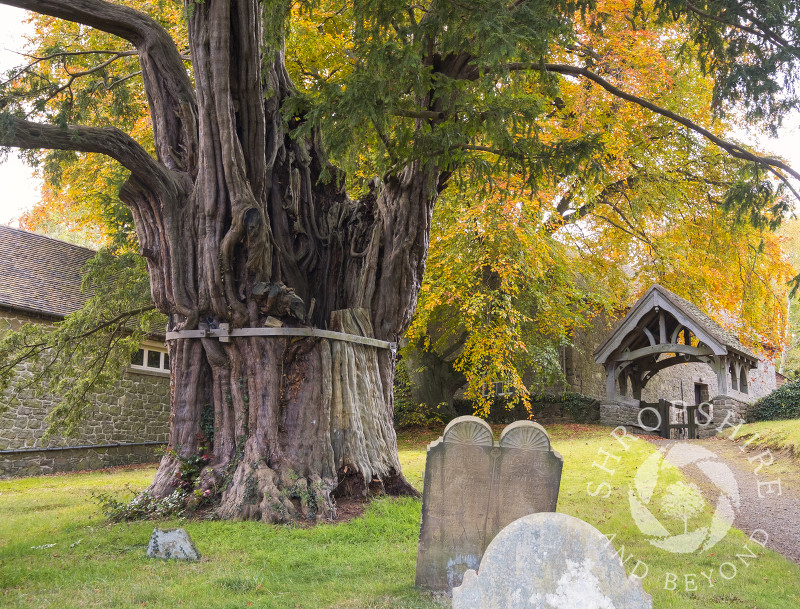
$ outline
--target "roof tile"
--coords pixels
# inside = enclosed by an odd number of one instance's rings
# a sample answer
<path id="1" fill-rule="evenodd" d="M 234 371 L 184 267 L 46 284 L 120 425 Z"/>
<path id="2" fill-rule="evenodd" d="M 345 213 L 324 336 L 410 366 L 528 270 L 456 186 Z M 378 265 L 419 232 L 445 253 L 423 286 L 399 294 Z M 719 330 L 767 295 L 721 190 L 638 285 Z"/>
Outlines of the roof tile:
<path id="1" fill-rule="evenodd" d="M 81 293 L 82 269 L 85 263 L 96 254 L 93 250 L 29 232 L 5 226 L 0 227 L 0 306 L 27 310 L 53 316 L 62 317 L 82 307 L 89 295 Z"/>

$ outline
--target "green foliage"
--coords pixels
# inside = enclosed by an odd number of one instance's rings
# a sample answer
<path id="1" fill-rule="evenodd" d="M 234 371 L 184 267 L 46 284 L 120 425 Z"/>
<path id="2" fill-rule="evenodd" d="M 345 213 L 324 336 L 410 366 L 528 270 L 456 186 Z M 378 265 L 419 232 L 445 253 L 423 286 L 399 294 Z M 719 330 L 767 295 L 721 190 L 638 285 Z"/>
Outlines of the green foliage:
<path id="1" fill-rule="evenodd" d="M 557 394 L 541 394 L 531 395 L 527 405 L 522 402 L 518 396 L 494 396 L 489 399 L 489 408 L 487 412 L 483 402 L 479 403 L 473 400 L 463 399 L 453 400 L 454 416 L 471 415 L 479 416 L 491 423 L 504 424 L 523 419 L 544 420 L 553 417 L 565 416 L 577 423 L 587 423 L 597 421 L 599 416 L 598 400 L 578 393 L 565 391 Z"/>
<path id="2" fill-rule="evenodd" d="M 564 392 L 555 396 L 542 396 L 539 401 L 546 403 L 560 403 L 563 409 L 576 423 L 584 423 L 593 421 L 597 419 L 598 409 L 599 404 L 596 399 L 574 392 Z"/>
<path id="3" fill-rule="evenodd" d="M 74 434 L 79 424 L 94 408 L 93 394 L 111 386 L 120 379 L 133 354 L 145 338 L 154 332 L 164 333 L 165 318 L 155 311 L 151 299 L 144 259 L 134 254 L 116 255 L 104 248 L 87 264 L 82 288 L 88 298 L 84 307 L 52 325 L 26 324 L 16 331 L 8 329 L 0 342 L 0 389 L 6 396 L 0 410 L 21 404 L 30 395 L 41 397 L 48 394 L 57 398 L 47 417 L 48 434 L 57 432 L 64 437 Z"/>
<path id="4" fill-rule="evenodd" d="M 406 359 L 400 359 L 395 368 L 394 391 L 394 425 L 396 429 L 417 426 L 426 427 L 444 423 L 446 417 L 439 407 L 433 408 L 424 403 L 415 404 L 412 398 L 411 383 L 408 373 Z"/>
<path id="5" fill-rule="evenodd" d="M 705 71 L 715 78 L 714 108 L 720 113 L 735 104 L 745 107 L 748 118 L 765 122 L 771 129 L 779 124 L 781 116 L 791 109 L 798 109 L 800 103 L 797 86 L 800 81 L 797 70 L 789 68 L 800 56 L 800 48 L 796 43 L 800 35 L 800 7 L 797 3 L 780 0 L 714 0 L 697 4 L 700 8 L 681 0 L 656 0 L 655 8 L 662 21 L 682 20 L 688 28 L 691 42 L 684 45 L 684 52 L 698 57 Z"/>
<path id="6" fill-rule="evenodd" d="M 203 404 L 203 409 L 201 414 L 200 425 L 201 431 L 209 446 L 213 446 L 214 436 L 214 407 L 209 403 Z"/>
<path id="7" fill-rule="evenodd" d="M 187 493 L 194 491 L 202 470 L 210 462 L 210 457 L 207 453 L 193 454 L 186 457 L 182 456 L 175 450 L 168 450 L 167 454 L 180 462 L 180 466 L 176 473 L 175 483 L 178 488 Z M 206 450 L 202 447 L 201 450 Z"/>
<path id="8" fill-rule="evenodd" d="M 800 381 L 788 382 L 768 395 L 758 400 L 754 405 L 755 418 L 759 421 L 782 419 L 795 419 L 800 418 Z"/>
<path id="9" fill-rule="evenodd" d="M 286 59 L 295 81 L 303 85 L 300 98 L 293 100 L 290 115 L 302 110 L 306 121 L 300 126 L 301 132 L 320 126 L 328 152 L 355 182 L 350 185 L 357 190 L 374 177 L 393 172 L 409 159 L 434 160 L 443 169 L 458 168 L 478 180 L 497 172 L 512 171 L 535 181 L 546 171 L 566 173 L 591 156 L 597 145 L 595 134 L 575 134 L 555 140 L 544 138 L 537 124 L 551 111 L 550 98 L 557 89 L 554 79 L 537 71 L 510 74 L 508 64 L 513 61 L 543 62 L 554 47 L 569 46 L 576 36 L 570 21 L 576 8 L 589 6 L 590 2 L 535 2 L 519 4 L 510 10 L 499 0 L 483 0 L 468 6 L 447 2 L 413 6 L 402 2 L 357 2 L 351 7 L 325 2 L 317 3 L 314 10 L 298 13 L 291 27 Z M 475 67 L 467 78 L 441 65 L 459 56 L 469 57 Z M 431 113 L 431 119 L 418 123 L 416 115 L 422 107 Z M 479 148 L 499 151 L 496 157 L 474 152 Z M 302 38 L 313 33 L 317 50 Z"/>
<path id="10" fill-rule="evenodd" d="M 558 347 L 572 343 L 572 334 L 600 319 L 614 316 L 656 282 L 696 302 L 756 349 L 763 343 L 778 347 L 784 340 L 786 283 L 793 274 L 772 231 L 788 214 L 787 191 L 755 164 L 741 162 L 671 122 L 580 82 L 563 79 L 552 85 L 555 92 L 528 82 L 523 92 L 499 85 L 498 99 L 507 93 L 517 102 L 543 105 L 534 137 L 550 146 L 553 156 L 530 157 L 531 150 L 516 148 L 529 162 L 523 170 L 484 151 L 459 167 L 434 211 L 428 265 L 410 338 L 421 339 L 430 353 L 448 353 L 460 342 L 455 367 L 467 377 L 469 399 L 481 402 L 481 387 L 498 379 L 513 385 L 524 401 L 527 390 L 521 378 L 530 372 L 549 384 L 560 376 Z M 578 57 L 551 47 L 547 60 L 585 64 L 611 82 L 701 124 L 722 137 L 729 126 L 723 119 L 712 125 L 713 85 L 696 59 L 678 50 L 687 28 L 673 20 L 660 20 L 650 3 L 599 1 L 572 24 L 585 54 Z M 502 146 L 486 146 L 504 157 Z"/>
<path id="11" fill-rule="evenodd" d="M 115 496 L 101 493 L 96 495 L 95 499 L 110 522 L 133 521 L 187 516 L 198 510 L 212 506 L 213 495 L 211 489 L 203 490 L 196 488 L 202 471 L 210 461 L 210 456 L 205 453 L 195 454 L 184 457 L 174 450 L 168 450 L 167 454 L 180 463 L 173 482 L 175 489 L 170 495 L 159 499 L 155 497 L 147 490 L 137 493 L 127 489 L 134 494 L 130 501 L 120 500 Z"/>
<path id="12" fill-rule="evenodd" d="M 482 404 L 484 410 L 491 406 L 482 396 L 484 386 L 500 380 L 513 387 L 523 402 L 527 399 L 528 390 L 523 381 L 523 374 L 533 374 L 547 383 L 556 381 L 560 373 L 558 347 L 569 342 L 571 331 L 582 326 L 605 305 L 602 282 L 596 281 L 591 264 L 576 265 L 576 252 L 550 232 L 543 221 L 546 214 L 542 199 L 525 197 L 518 183 L 498 180 L 495 189 L 455 185 L 443 194 L 434 215 L 428 264 L 410 337 L 433 353 L 458 352 L 454 366 L 468 381 L 467 398 Z M 609 282 L 615 275 L 614 270 L 604 273 Z"/>
<path id="13" fill-rule="evenodd" d="M 110 494 L 98 493 L 95 498 L 103 513 L 110 522 L 149 520 L 183 516 L 187 509 L 187 499 L 191 496 L 188 492 L 179 488 L 169 495 L 160 499 L 156 498 L 147 490 L 138 493 L 129 501 L 120 501 Z"/>

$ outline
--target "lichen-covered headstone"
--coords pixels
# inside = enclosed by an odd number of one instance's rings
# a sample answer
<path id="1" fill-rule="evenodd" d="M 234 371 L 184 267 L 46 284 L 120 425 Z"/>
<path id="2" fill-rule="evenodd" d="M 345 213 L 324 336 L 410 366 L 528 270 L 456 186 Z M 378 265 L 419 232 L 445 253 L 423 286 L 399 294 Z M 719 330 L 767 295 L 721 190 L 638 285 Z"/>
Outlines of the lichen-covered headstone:
<path id="1" fill-rule="evenodd" d="M 159 558 L 167 560 L 172 559 L 190 561 L 196 561 L 200 560 L 201 556 L 185 529 L 182 528 L 163 530 L 156 528 L 153 532 L 148 545 L 147 556 L 153 558 Z"/>
<path id="2" fill-rule="evenodd" d="M 541 511 L 554 511 L 556 507 L 563 461 L 551 448 L 548 435 L 541 426 L 530 421 L 518 421 L 505 428 L 497 445 L 493 440 L 492 430 L 486 422 L 476 417 L 458 417 L 446 427 L 442 437 L 428 446 L 423 496 L 423 507 L 417 560 L 416 585 L 435 590 L 449 590 L 460 583 L 466 569 L 476 569 L 488 544 L 503 527 L 522 516 Z"/>
<path id="3" fill-rule="evenodd" d="M 520 518 L 503 529 L 488 546 L 480 564 L 479 573 L 470 570 L 465 573 L 462 585 L 453 589 L 452 609 L 652 609 L 652 599 L 642 588 L 641 580 L 634 576 L 627 576 L 622 561 L 607 538 L 595 528 L 580 519 L 560 513 L 537 513 Z"/>

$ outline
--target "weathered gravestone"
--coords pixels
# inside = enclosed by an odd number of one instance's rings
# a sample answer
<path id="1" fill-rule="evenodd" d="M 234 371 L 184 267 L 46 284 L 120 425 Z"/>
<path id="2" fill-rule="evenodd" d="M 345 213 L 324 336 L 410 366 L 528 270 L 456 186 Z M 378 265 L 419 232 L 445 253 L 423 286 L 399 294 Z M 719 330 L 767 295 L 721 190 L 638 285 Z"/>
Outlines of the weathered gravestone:
<path id="1" fill-rule="evenodd" d="M 462 585 L 453 589 L 452 609 L 652 609 L 652 599 L 643 589 L 640 579 L 632 575 L 628 577 L 621 559 L 607 538 L 591 525 L 574 517 L 557 513 L 537 513 L 520 518 L 501 531 L 490 544 L 481 561 L 479 574 L 472 570 L 465 572 Z"/>
<path id="2" fill-rule="evenodd" d="M 532 513 L 556 510 L 563 460 L 559 454 L 551 450 L 549 437 L 543 427 L 530 421 L 517 421 L 504 429 L 497 444 L 493 441 L 492 430 L 486 422 L 476 417 L 466 416 L 455 419 L 446 427 L 442 437 L 428 446 L 424 483 L 422 516 L 417 560 L 416 585 L 436 590 L 449 590 L 460 584 L 466 569 L 477 569 L 486 548 L 497 533 L 514 520 Z"/>
<path id="3" fill-rule="evenodd" d="M 187 532 L 182 528 L 163 530 L 156 528 L 153 532 L 148 545 L 147 556 L 153 558 L 159 558 L 167 560 L 171 559 L 191 561 L 195 561 L 200 560 L 201 556 L 192 541 Z"/>

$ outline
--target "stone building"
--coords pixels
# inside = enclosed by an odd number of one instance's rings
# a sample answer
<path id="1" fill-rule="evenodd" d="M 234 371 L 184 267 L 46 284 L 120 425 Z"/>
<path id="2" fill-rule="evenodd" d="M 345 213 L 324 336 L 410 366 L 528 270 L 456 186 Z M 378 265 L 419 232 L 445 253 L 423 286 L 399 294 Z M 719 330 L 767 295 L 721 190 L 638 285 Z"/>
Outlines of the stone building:
<path id="1" fill-rule="evenodd" d="M 716 405 L 715 421 L 731 409 L 742 418 L 748 418 L 751 403 L 777 388 L 774 358 L 754 353 L 692 303 L 656 284 L 617 321 L 596 317 L 591 325 L 575 330 L 572 345 L 560 349 L 560 362 L 564 381 L 554 386 L 542 383 L 531 373 L 523 374 L 524 381 L 533 394 L 542 395 L 574 392 L 597 400 L 600 408 L 599 419 L 606 424 L 636 425 L 640 402 L 653 403 L 662 399 L 689 404 L 712 402 Z M 460 345 L 454 345 L 443 354 L 411 350 L 408 354 L 408 367 L 414 403 L 425 403 L 431 406 L 457 398 L 463 391 L 465 379 L 454 371 L 452 364 L 460 352 Z M 499 382 L 486 389 L 502 396 L 503 383 Z"/>
<path id="2" fill-rule="evenodd" d="M 47 395 L 41 398 L 23 394 L 21 404 L 0 412 L 0 477 L 81 470 L 157 460 L 157 451 L 165 445 L 168 435 L 170 378 L 167 354 L 162 339 L 149 341 L 140 349 L 116 386 L 107 391 L 93 396 L 94 410 L 74 437 L 65 438 L 55 433 L 47 440 L 42 439 L 48 423 L 44 420 L 59 396 Z M 80 291 L 82 266 L 95 254 L 92 250 L 21 230 L 0 226 L 0 333 L 5 329 L 17 329 L 24 323 L 52 324 L 83 305 L 86 297 Z M 21 376 L 32 372 L 27 364 L 18 367 Z M 14 383 L 9 391 L 18 391 Z"/>
<path id="3" fill-rule="evenodd" d="M 601 422 L 612 425 L 621 424 L 635 426 L 640 424 L 641 405 L 666 400 L 690 405 L 712 403 L 713 423 L 719 425 L 732 414 L 737 420 L 748 420 L 752 403 L 776 389 L 776 372 L 773 359 L 758 356 L 696 306 L 659 285 L 654 285 L 634 304 L 593 353 L 595 364 L 603 369 L 604 389 L 601 396 Z"/>

